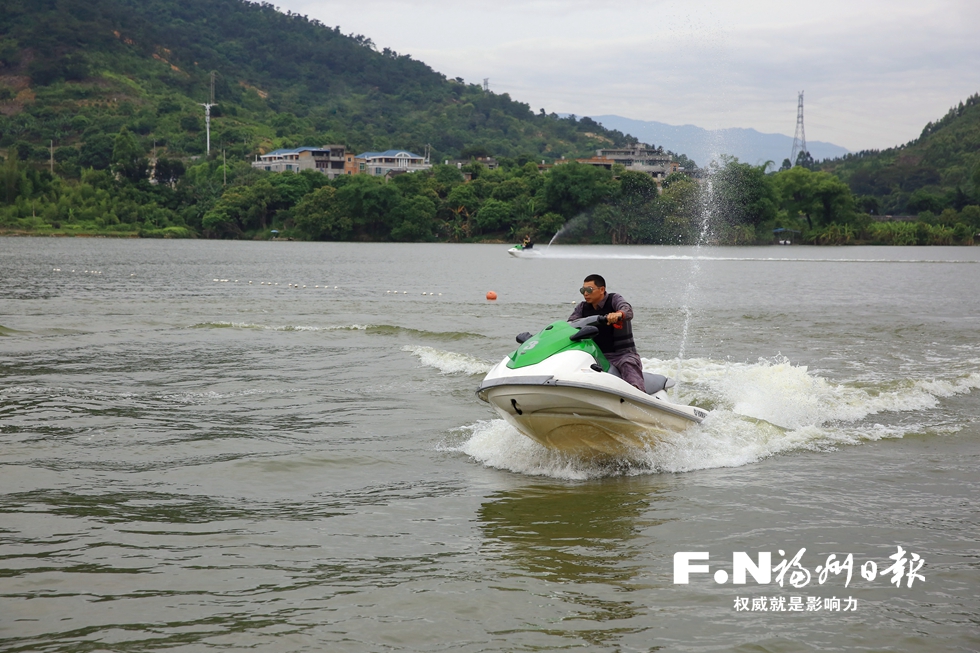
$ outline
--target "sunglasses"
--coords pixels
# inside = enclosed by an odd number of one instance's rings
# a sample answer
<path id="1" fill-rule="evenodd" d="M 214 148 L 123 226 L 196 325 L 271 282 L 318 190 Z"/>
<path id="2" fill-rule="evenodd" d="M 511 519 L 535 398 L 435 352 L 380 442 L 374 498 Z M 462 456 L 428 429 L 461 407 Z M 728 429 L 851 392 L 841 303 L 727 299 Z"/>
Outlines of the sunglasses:
<path id="1" fill-rule="evenodd" d="M 588 287 L 583 287 L 579 289 L 579 292 L 583 295 L 589 294 L 595 291 L 596 289 L 597 288 L 590 286 L 586 286 Z"/>

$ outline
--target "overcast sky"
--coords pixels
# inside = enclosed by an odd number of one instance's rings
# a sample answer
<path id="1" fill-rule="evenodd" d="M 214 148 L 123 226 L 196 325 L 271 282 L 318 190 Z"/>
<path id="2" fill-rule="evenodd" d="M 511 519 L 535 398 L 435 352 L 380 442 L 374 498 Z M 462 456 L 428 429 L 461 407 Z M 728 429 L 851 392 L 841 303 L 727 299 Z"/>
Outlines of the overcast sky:
<path id="1" fill-rule="evenodd" d="M 831 142 L 855 150 L 894 146 L 917 137 L 925 123 L 943 116 L 951 106 L 980 90 L 980 0 L 777 0 L 494 0 L 483 2 L 431 0 L 277 0 L 276 5 L 372 39 L 379 49 L 386 47 L 423 61 L 442 74 L 476 84 L 489 77 L 491 90 L 551 112 L 585 115 L 615 114 L 630 118 L 709 128 L 744 127 L 792 136 L 795 129 L 798 91 L 805 90 L 806 139 Z"/>

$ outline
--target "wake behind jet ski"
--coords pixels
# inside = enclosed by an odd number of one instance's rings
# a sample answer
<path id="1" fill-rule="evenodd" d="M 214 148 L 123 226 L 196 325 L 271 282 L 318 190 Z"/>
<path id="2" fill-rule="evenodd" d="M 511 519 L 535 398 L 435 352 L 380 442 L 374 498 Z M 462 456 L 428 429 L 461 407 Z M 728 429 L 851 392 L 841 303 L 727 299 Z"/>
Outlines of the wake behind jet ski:
<path id="1" fill-rule="evenodd" d="M 518 336 L 519 347 L 489 371 L 477 390 L 477 395 L 492 405 L 499 415 L 523 434 L 547 448 L 581 456 L 604 457 L 628 454 L 630 450 L 655 445 L 665 432 L 677 432 L 702 422 L 709 415 L 706 410 L 671 402 L 666 391 L 675 384 L 665 376 L 643 372 L 645 392 L 624 381 L 593 340 L 608 321 L 607 315 L 593 315 L 569 322 L 554 322 L 535 335 L 524 333 Z"/>

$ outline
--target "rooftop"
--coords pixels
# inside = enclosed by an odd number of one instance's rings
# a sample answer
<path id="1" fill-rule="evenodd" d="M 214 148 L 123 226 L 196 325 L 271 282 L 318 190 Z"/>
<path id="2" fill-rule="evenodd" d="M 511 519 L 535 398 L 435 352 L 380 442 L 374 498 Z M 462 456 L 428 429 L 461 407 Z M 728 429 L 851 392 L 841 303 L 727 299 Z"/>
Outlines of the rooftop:
<path id="1" fill-rule="evenodd" d="M 383 152 L 366 152 L 356 155 L 360 158 L 376 158 L 380 157 L 389 158 L 415 158 L 420 159 L 424 157 L 404 150 L 388 150 Z"/>
<path id="2" fill-rule="evenodd" d="M 272 151 L 262 156 L 281 156 L 289 154 L 296 154 L 307 151 L 316 151 L 338 149 L 343 149 L 344 146 L 338 145 L 327 145 L 319 147 L 307 146 L 302 146 L 295 148 L 283 148 Z"/>

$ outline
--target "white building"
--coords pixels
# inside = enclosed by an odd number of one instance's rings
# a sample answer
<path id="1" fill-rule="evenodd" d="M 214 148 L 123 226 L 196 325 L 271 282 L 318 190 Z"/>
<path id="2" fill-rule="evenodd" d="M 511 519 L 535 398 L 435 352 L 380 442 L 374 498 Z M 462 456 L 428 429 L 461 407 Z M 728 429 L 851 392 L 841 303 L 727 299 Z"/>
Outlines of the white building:
<path id="1" fill-rule="evenodd" d="M 663 148 L 652 148 L 643 143 L 639 143 L 634 146 L 623 148 L 611 148 L 597 150 L 597 156 L 587 162 L 603 159 L 622 165 L 628 170 L 649 174 L 655 179 L 660 180 L 670 173 L 678 171 L 679 165 L 671 160 L 671 157 L 664 152 Z"/>
<path id="2" fill-rule="evenodd" d="M 364 172 L 373 176 L 384 176 L 391 172 L 412 172 L 432 169 L 431 165 L 426 158 L 403 150 L 388 150 L 383 152 L 367 152 L 357 155 L 357 159 L 362 159 L 365 163 Z"/>

